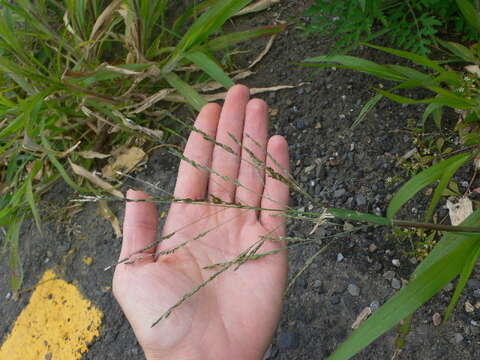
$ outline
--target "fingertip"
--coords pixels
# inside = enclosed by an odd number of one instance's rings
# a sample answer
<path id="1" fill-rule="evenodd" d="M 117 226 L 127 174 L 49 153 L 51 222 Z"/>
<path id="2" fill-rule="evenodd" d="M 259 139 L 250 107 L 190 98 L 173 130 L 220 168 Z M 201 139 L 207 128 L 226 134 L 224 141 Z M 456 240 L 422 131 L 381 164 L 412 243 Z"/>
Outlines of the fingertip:
<path id="1" fill-rule="evenodd" d="M 250 89 L 246 86 L 242 84 L 236 84 L 229 89 L 228 93 L 231 94 L 235 94 L 240 96 L 249 97 L 250 95 Z"/>
<path id="2" fill-rule="evenodd" d="M 253 98 L 255 99 L 251 99 L 247 105 L 247 109 L 251 111 L 267 113 L 268 107 L 267 103 L 263 100 L 258 98 Z"/>
<path id="3" fill-rule="evenodd" d="M 280 150 L 284 150 L 288 152 L 288 144 L 286 140 L 283 136 L 277 135 L 275 135 L 271 137 L 268 144 L 271 149 L 271 150 L 276 151 Z"/>
<path id="4" fill-rule="evenodd" d="M 211 116 L 217 116 L 219 115 L 221 110 L 221 106 L 219 104 L 215 103 L 209 103 L 205 105 L 204 105 L 201 110 L 200 113 L 203 114 L 207 114 Z"/>

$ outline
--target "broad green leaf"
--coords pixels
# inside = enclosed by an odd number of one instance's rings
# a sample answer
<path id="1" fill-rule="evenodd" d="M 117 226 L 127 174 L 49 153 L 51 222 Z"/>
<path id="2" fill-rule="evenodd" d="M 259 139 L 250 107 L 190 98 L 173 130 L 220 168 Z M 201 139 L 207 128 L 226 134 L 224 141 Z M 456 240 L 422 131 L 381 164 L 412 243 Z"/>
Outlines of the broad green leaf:
<path id="1" fill-rule="evenodd" d="M 345 55 L 334 55 L 332 56 L 320 56 L 311 58 L 304 60 L 307 64 L 303 63 L 303 65 L 310 65 L 307 63 L 327 63 L 327 66 L 333 66 L 336 62 L 346 68 L 363 72 L 376 76 L 383 79 L 397 81 L 402 81 L 407 80 L 407 77 L 393 70 L 387 65 L 381 65 L 371 61 L 357 57 Z"/>
<path id="2" fill-rule="evenodd" d="M 172 87 L 176 88 L 179 92 L 186 100 L 189 103 L 199 112 L 203 106 L 207 104 L 207 101 L 193 88 L 174 73 L 169 73 L 165 75 L 165 78 L 169 83 Z"/>
<path id="3" fill-rule="evenodd" d="M 392 223 L 390 219 L 372 214 L 364 213 L 357 211 L 343 209 L 333 208 L 326 208 L 326 212 L 338 218 L 346 220 L 365 222 L 370 223 L 387 226 L 392 226 Z"/>
<path id="4" fill-rule="evenodd" d="M 445 313 L 444 322 L 446 322 L 450 316 L 455 307 L 466 284 L 480 255 L 480 242 L 477 242 L 476 247 L 468 256 L 465 260 L 464 266 L 460 274 L 460 277 L 458 281 L 453 295 L 449 305 Z"/>
<path id="5" fill-rule="evenodd" d="M 208 56 L 200 51 L 195 51 L 197 52 L 190 53 L 186 55 L 186 58 L 194 63 L 206 73 L 214 80 L 218 82 L 223 85 L 227 89 L 235 85 L 233 81 L 230 78 L 217 63 Z"/>
<path id="6" fill-rule="evenodd" d="M 468 160 L 471 156 L 470 154 L 460 154 L 440 162 L 414 176 L 405 184 L 399 190 L 390 201 L 387 211 L 387 218 L 393 219 L 395 215 L 405 203 L 413 197 L 417 193 L 426 186 L 431 184 L 438 180 L 443 176 L 444 172 L 452 166 L 458 168 Z"/>
<path id="7" fill-rule="evenodd" d="M 459 243 L 457 247 L 440 258 L 427 269 L 412 280 L 401 290 L 378 310 L 374 313 L 356 330 L 351 335 L 329 358 L 329 360 L 341 360 L 350 358 L 372 342 L 377 338 L 411 314 L 457 276 L 463 268 L 465 260 L 469 255 L 477 246 L 478 237 L 471 237 L 464 239 L 457 235 L 455 237 Z"/>
<path id="8" fill-rule="evenodd" d="M 467 22 L 474 27 L 479 31 L 480 31 L 480 15 L 478 11 L 470 1 L 471 0 L 456 0 L 457 5 L 462 13 Z"/>
<path id="9" fill-rule="evenodd" d="M 436 62 L 424 56 L 417 54 L 411 52 L 384 47 L 371 44 L 364 44 L 373 48 L 407 59 L 419 65 L 425 66 L 430 68 L 438 72 L 442 72 L 446 71 Z"/>

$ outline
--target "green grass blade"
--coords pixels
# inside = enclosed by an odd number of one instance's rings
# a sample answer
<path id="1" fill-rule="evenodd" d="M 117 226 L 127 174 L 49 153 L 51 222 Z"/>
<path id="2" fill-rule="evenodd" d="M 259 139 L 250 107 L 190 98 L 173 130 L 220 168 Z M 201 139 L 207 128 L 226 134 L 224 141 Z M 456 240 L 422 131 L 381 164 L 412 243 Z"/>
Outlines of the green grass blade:
<path id="1" fill-rule="evenodd" d="M 446 322 L 450 316 L 455 307 L 466 284 L 475 266 L 480 255 L 480 243 L 478 243 L 475 250 L 471 252 L 466 260 L 463 268 L 460 274 L 460 277 L 456 286 L 455 291 L 453 295 L 449 305 L 445 313 L 444 322 Z"/>
<path id="2" fill-rule="evenodd" d="M 203 106 L 207 104 L 207 101 L 194 89 L 174 73 L 169 73 L 165 75 L 165 78 L 169 83 L 172 87 L 176 88 L 179 92 L 187 101 L 189 103 L 199 112 Z"/>
<path id="3" fill-rule="evenodd" d="M 329 358 L 329 360 L 341 360 L 350 358 L 372 342 L 382 334 L 390 329 L 411 314 L 457 276 L 463 268 L 465 259 L 477 245 L 478 238 L 474 237 L 470 237 L 465 240 L 458 240 L 460 243 L 458 247 L 437 261 L 429 268 L 414 279 L 386 303 L 361 325 Z"/>
<path id="4" fill-rule="evenodd" d="M 399 190 L 390 201 L 387 211 L 387 218 L 393 219 L 395 215 L 406 202 L 422 189 L 427 186 L 440 179 L 443 175 L 446 169 L 447 169 L 451 166 L 459 167 L 467 161 L 472 156 L 469 154 L 460 154 L 440 162 L 414 176 L 405 184 Z"/>
<path id="5" fill-rule="evenodd" d="M 448 232 L 441 239 L 435 246 L 428 256 L 418 265 L 413 275 L 414 278 L 424 272 L 440 259 L 457 248 L 464 241 L 468 240 L 472 235 L 470 234 L 464 234 Z M 476 210 L 459 225 L 464 226 L 477 226 L 480 222 L 480 210 Z"/>
<path id="6" fill-rule="evenodd" d="M 480 31 L 480 15 L 476 8 L 473 5 L 469 0 L 456 0 L 457 6 L 458 6 L 466 21 L 475 28 L 479 31 Z"/>
<path id="7" fill-rule="evenodd" d="M 66 183 L 71 186 L 71 187 L 77 191 L 81 192 L 85 192 L 85 189 L 84 189 L 73 181 L 59 161 L 54 154 L 54 152 L 51 147 L 47 139 L 43 136 L 41 137 L 42 143 L 42 145 L 48 150 L 47 155 L 50 161 L 60 174 Z"/>
<path id="8" fill-rule="evenodd" d="M 304 60 L 304 65 L 310 65 L 307 63 L 326 63 L 330 66 L 333 66 L 337 63 L 349 69 L 355 70 L 373 75 L 383 79 L 397 81 L 403 81 L 408 79 L 405 76 L 393 70 L 386 65 L 382 65 L 362 58 L 345 55 L 336 55 L 332 56 L 320 56 L 311 58 Z"/>
<path id="9" fill-rule="evenodd" d="M 466 47 L 461 44 L 454 42 L 450 42 L 444 41 L 440 39 L 436 39 L 437 42 L 448 50 L 453 54 L 465 61 L 468 62 L 479 64 L 480 63 L 480 59 L 470 50 Z"/>
<path id="10" fill-rule="evenodd" d="M 8 230 L 6 236 L 6 241 L 9 246 L 9 254 L 8 259 L 10 270 L 10 277 L 12 290 L 15 292 L 21 289 L 23 281 L 23 268 L 21 258 L 19 254 L 19 237 L 21 226 L 23 222 L 24 216 L 13 216 L 11 222 L 8 226 Z"/>
<path id="11" fill-rule="evenodd" d="M 401 57 L 410 60 L 415 63 L 419 65 L 425 66 L 434 70 L 438 72 L 442 72 L 446 71 L 436 62 L 424 56 L 420 55 L 407 51 L 394 49 L 375 45 L 366 43 L 365 45 L 387 53 Z"/>
<path id="12" fill-rule="evenodd" d="M 353 130 L 364 121 L 364 120 L 368 114 L 377 104 L 383 97 L 383 95 L 379 93 L 378 93 L 370 99 L 362 108 L 358 116 L 352 125 L 351 128 Z"/>
<path id="13" fill-rule="evenodd" d="M 186 55 L 186 58 L 191 61 L 200 68 L 206 73 L 213 79 L 223 85 L 227 89 L 235 85 L 234 83 L 218 64 L 207 55 L 202 52 L 196 51 Z"/>
<path id="14" fill-rule="evenodd" d="M 425 222 L 429 222 L 431 219 L 440 199 L 450 180 L 459 168 L 461 166 L 468 160 L 468 156 L 465 161 L 459 161 L 455 162 L 448 166 L 444 168 L 444 171 L 436 188 L 433 195 L 426 213 L 425 218 Z"/>
<path id="15" fill-rule="evenodd" d="M 210 8 L 204 13 L 192 24 L 187 32 L 180 41 L 167 64 L 163 67 L 162 72 L 167 74 L 173 70 L 181 59 L 189 50 L 207 40 L 210 35 L 221 28 L 226 21 L 244 7 L 249 4 L 252 0 L 218 0 L 210 6 Z"/>
<path id="16" fill-rule="evenodd" d="M 285 29 L 285 25 L 281 25 L 277 26 L 268 26 L 229 34 L 217 37 L 209 41 L 205 46 L 208 49 L 213 52 L 218 51 L 248 40 L 259 37 L 267 35 L 272 35 L 280 32 Z"/>
<path id="17" fill-rule="evenodd" d="M 425 126 L 426 120 L 427 120 L 429 116 L 433 114 L 433 118 L 436 125 L 439 129 L 441 128 L 441 124 L 442 112 L 443 105 L 441 104 L 436 103 L 432 103 L 427 106 L 427 107 L 422 115 L 422 126 Z"/>
<path id="18" fill-rule="evenodd" d="M 326 211 L 337 218 L 347 220 L 365 222 L 370 223 L 387 226 L 392 226 L 392 223 L 390 219 L 372 214 L 364 213 L 358 211 L 342 209 L 332 208 L 327 208 Z"/>

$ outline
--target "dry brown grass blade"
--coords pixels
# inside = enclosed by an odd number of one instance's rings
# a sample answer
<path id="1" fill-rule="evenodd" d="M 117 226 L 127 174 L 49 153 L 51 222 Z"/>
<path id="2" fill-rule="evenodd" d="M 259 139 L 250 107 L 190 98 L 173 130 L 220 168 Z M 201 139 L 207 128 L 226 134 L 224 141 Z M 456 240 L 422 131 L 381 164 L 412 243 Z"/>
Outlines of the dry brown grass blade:
<path id="1" fill-rule="evenodd" d="M 100 200 L 99 203 L 99 211 L 102 217 L 106 220 L 110 222 L 115 233 L 117 238 L 121 238 L 122 236 L 122 232 L 118 218 L 115 215 L 109 207 L 107 201 L 105 200 Z"/>
<path id="2" fill-rule="evenodd" d="M 139 32 L 138 19 L 136 15 L 132 10 L 127 4 L 123 4 L 117 12 L 123 17 L 125 26 L 125 42 L 124 44 L 129 51 L 126 59 L 126 63 L 129 64 L 134 63 L 138 61 L 145 61 L 141 49 Z"/>
<path id="3" fill-rule="evenodd" d="M 88 180 L 100 188 L 119 198 L 124 199 L 124 195 L 120 191 L 116 189 L 110 184 L 96 175 L 90 172 L 84 168 L 74 163 L 69 159 L 68 159 L 71 167 L 73 171 L 76 175 L 80 176 Z"/>
<path id="4" fill-rule="evenodd" d="M 195 89 L 201 92 L 207 92 L 214 91 L 219 89 L 224 88 L 224 86 L 217 82 L 213 81 L 207 83 L 199 84 L 194 86 Z M 245 79 L 255 73 L 249 70 L 244 70 L 244 71 L 237 73 L 236 74 L 236 75 L 232 77 L 232 80 L 236 82 L 237 81 Z"/>
<path id="5" fill-rule="evenodd" d="M 111 22 L 112 22 L 115 12 L 121 4 L 122 4 L 123 0 L 114 0 L 111 4 L 107 6 L 97 19 L 92 29 L 90 36 L 90 40 L 94 42 L 98 41 L 103 35 Z"/>
<path id="6" fill-rule="evenodd" d="M 93 151 L 82 151 L 78 153 L 81 156 L 86 159 L 105 159 L 112 156 L 109 154 L 104 154 Z"/>
<path id="7" fill-rule="evenodd" d="M 176 91 L 174 90 L 176 89 L 166 88 L 168 89 L 163 89 L 159 91 L 153 95 L 149 97 L 139 104 L 134 105 L 137 107 L 135 109 L 129 112 L 129 114 L 135 114 L 140 113 L 146 110 L 160 101 L 165 99 L 166 97 Z"/>
<path id="8" fill-rule="evenodd" d="M 271 49 L 274 41 L 277 36 L 276 34 L 271 36 L 264 49 L 252 62 L 248 67 L 247 69 L 251 69 L 263 59 Z"/>
<path id="9" fill-rule="evenodd" d="M 301 83 L 297 85 L 281 85 L 269 87 L 259 88 L 250 88 L 250 95 L 255 95 L 268 92 L 274 92 L 286 89 L 290 89 L 305 85 L 307 83 Z M 225 99 L 227 92 L 223 92 L 209 95 L 204 95 L 204 97 L 207 101 L 211 102 Z M 168 101 L 179 102 L 185 102 L 185 100 L 182 96 L 174 94 L 175 95 L 169 95 L 164 99 Z"/>
<path id="10" fill-rule="evenodd" d="M 135 123 L 130 119 L 125 116 L 120 112 L 116 110 L 115 109 L 112 113 L 116 116 L 118 116 L 122 121 L 124 126 L 128 127 L 127 128 L 141 132 L 155 139 L 160 140 L 162 139 L 163 135 L 163 131 L 159 130 L 155 130 L 144 127 Z M 167 113 L 165 110 L 165 114 Z"/>
<path id="11" fill-rule="evenodd" d="M 280 0 L 260 0 L 255 3 L 248 6 L 239 11 L 235 16 L 239 16 L 256 12 L 262 11 L 270 7 L 271 6 L 280 2 Z"/>

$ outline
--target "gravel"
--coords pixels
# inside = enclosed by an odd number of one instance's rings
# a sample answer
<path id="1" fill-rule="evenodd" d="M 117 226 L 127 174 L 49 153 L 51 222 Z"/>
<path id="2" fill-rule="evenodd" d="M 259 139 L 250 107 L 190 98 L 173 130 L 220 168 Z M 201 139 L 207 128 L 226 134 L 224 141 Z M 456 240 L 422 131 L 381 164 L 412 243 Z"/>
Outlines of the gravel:
<path id="1" fill-rule="evenodd" d="M 349 284 L 347 288 L 348 291 L 350 295 L 355 296 L 359 296 L 360 294 L 360 289 L 357 285 L 353 284 Z"/>
<path id="2" fill-rule="evenodd" d="M 402 285 L 401 281 L 395 278 L 394 277 L 391 281 L 391 286 L 395 289 L 401 289 Z"/>
<path id="3" fill-rule="evenodd" d="M 394 279 L 395 275 L 395 272 L 390 270 L 391 271 L 386 271 L 383 275 L 383 276 L 385 279 L 390 281 Z"/>

